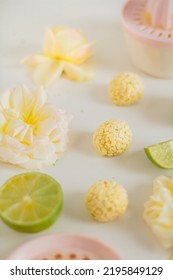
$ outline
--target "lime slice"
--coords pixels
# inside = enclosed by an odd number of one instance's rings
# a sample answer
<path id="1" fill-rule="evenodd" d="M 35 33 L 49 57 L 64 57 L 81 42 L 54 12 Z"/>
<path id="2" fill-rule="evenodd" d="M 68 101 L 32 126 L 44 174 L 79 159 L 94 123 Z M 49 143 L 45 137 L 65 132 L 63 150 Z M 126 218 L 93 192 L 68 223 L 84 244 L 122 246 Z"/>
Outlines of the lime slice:
<path id="1" fill-rule="evenodd" d="M 156 165 L 161 168 L 168 169 L 173 169 L 173 140 L 169 140 L 169 141 L 159 143 L 155 145 L 149 146 L 148 147 L 144 149 L 149 159 Z"/>
<path id="2" fill-rule="evenodd" d="M 58 182 L 48 175 L 36 172 L 28 172 L 13 177 L 8 180 L 0 189 L 0 215 L 3 221 L 10 227 L 18 231 L 22 232 L 31 233 L 38 232 L 47 228 L 54 223 L 58 216 L 61 210 L 62 206 L 62 200 L 63 196 L 61 187 Z"/>

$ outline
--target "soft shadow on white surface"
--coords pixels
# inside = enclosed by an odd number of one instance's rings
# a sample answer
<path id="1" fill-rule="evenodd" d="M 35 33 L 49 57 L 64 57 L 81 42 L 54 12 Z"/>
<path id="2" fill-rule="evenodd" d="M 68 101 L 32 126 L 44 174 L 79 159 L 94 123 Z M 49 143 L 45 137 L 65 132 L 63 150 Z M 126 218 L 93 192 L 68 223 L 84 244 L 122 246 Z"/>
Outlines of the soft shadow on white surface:
<path id="1" fill-rule="evenodd" d="M 92 85 L 92 88 L 90 92 L 88 92 L 88 96 L 90 97 L 91 101 L 94 105 L 96 103 L 98 104 L 102 104 L 106 106 L 106 105 L 108 106 L 112 106 L 112 107 L 114 106 L 108 93 L 108 87 L 106 81 L 103 85 L 103 83 L 96 83 Z"/>
<path id="2" fill-rule="evenodd" d="M 87 214 L 85 207 L 84 201 L 85 195 L 83 192 L 72 191 L 67 193 L 64 199 L 64 206 L 63 211 L 64 215 L 67 215 L 69 219 L 81 221 L 83 223 L 88 222 L 90 221 L 90 217 Z"/>
<path id="3" fill-rule="evenodd" d="M 143 102 L 143 106 L 142 111 L 143 117 L 147 119 L 148 121 L 153 122 L 160 125 L 168 125 L 172 126 L 173 122 L 173 98 L 167 97 L 169 96 L 164 96 L 165 92 L 163 90 L 163 96 L 157 96 L 156 93 L 154 97 L 152 94 L 152 92 L 150 96 L 148 95 Z M 156 92 L 157 90 L 157 86 L 155 90 Z"/>
<path id="4" fill-rule="evenodd" d="M 156 247 L 159 245 L 157 240 L 154 237 L 154 236 L 147 225 L 146 224 L 143 218 L 144 204 L 149 198 L 152 192 L 152 183 L 151 185 L 146 181 L 145 185 L 142 181 L 139 185 L 128 191 L 129 198 L 130 203 L 133 197 L 133 204 L 129 203 L 129 210 L 131 213 L 131 229 L 135 239 L 142 243 L 145 246 L 147 246 L 147 248 Z"/>
<path id="5" fill-rule="evenodd" d="M 154 163 L 151 162 L 145 153 L 144 150 L 141 149 L 140 151 L 131 152 L 123 154 L 123 155 L 118 157 L 117 160 L 118 166 L 122 168 L 124 170 L 124 174 L 128 173 L 135 174 L 136 174 L 136 177 L 141 176 L 143 177 L 144 176 L 149 179 L 151 180 L 150 185 L 151 187 L 152 185 L 152 181 L 154 178 L 163 174 L 166 176 L 172 176 L 172 170 L 168 170 L 157 167 Z"/>
<path id="6" fill-rule="evenodd" d="M 90 157 L 95 158 L 97 157 L 97 154 L 93 146 L 93 133 L 89 132 L 82 131 L 78 132 L 76 131 L 71 133 L 71 148 L 75 149 L 77 153 L 78 152 L 84 154 Z"/>
<path id="7" fill-rule="evenodd" d="M 34 236 L 33 234 L 31 235 L 20 233 L 11 229 L 1 221 L 0 222 L 0 235 L 3 240 L 8 240 L 8 244 L 3 243 L 2 247 L 1 245 L 0 255 L 0 259 L 6 259 L 12 252 L 14 250 L 21 244 L 27 241 L 28 241 L 28 239 L 34 238 Z"/>
<path id="8" fill-rule="evenodd" d="M 2 163 L 1 161 L 0 165 L 0 169 L 1 175 L 3 171 L 3 178 L 5 174 L 8 173 L 17 174 L 27 172 L 27 170 L 22 168 L 9 163 Z M 1 178 L 2 180 L 2 175 Z"/>
<path id="9" fill-rule="evenodd" d="M 142 151 L 131 152 L 123 154 L 122 156 L 118 156 L 118 165 L 120 166 L 126 171 L 132 172 L 140 174 L 141 173 L 143 174 L 145 169 L 145 171 L 149 174 L 153 174 L 153 170 L 151 168 L 151 164 L 148 160 L 143 150 L 140 150 Z"/>

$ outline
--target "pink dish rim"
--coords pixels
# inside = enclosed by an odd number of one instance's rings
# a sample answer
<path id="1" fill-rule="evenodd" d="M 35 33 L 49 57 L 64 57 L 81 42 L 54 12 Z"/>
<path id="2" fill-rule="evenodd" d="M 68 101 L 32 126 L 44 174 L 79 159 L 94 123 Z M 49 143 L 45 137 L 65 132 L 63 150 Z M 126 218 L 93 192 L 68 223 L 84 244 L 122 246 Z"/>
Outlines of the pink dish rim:
<path id="1" fill-rule="evenodd" d="M 92 237 L 78 234 L 68 233 L 55 233 L 51 234 L 44 235 L 37 237 L 25 242 L 16 248 L 12 253 L 7 256 L 6 260 L 18 260 L 18 258 L 16 258 L 16 254 L 17 255 L 19 251 L 25 250 L 25 246 L 32 245 L 33 242 L 39 242 L 44 241 L 45 237 L 47 239 L 49 239 L 57 237 L 70 238 L 79 239 L 83 241 L 93 242 L 95 244 L 101 247 L 109 256 L 109 254 L 113 257 L 109 260 L 122 260 L 122 258 L 116 252 L 116 251 L 111 248 L 100 240 L 97 240 L 97 237 Z M 23 260 L 28 260 L 26 259 L 20 259 Z M 106 258 L 105 260 L 107 260 Z"/>

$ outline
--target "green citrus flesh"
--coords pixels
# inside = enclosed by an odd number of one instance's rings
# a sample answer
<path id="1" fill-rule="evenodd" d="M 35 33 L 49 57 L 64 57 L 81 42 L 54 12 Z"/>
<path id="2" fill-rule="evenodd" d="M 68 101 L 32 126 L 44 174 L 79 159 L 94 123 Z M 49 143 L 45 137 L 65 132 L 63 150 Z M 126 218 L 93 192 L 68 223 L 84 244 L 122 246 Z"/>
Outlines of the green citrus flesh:
<path id="1" fill-rule="evenodd" d="M 47 228 L 55 222 L 61 210 L 62 206 L 63 199 L 63 195 L 61 187 L 59 183 L 51 177 L 45 174 L 37 172 L 28 172 L 13 177 L 8 180 L 0 189 L 0 216 L 3 221 L 10 227 L 20 232 L 33 233 L 41 231 Z"/>
<path id="2" fill-rule="evenodd" d="M 157 166 L 164 169 L 173 169 L 173 140 L 169 140 L 169 141 L 159 143 L 155 145 L 149 146 L 148 147 L 144 149 L 149 159 Z"/>

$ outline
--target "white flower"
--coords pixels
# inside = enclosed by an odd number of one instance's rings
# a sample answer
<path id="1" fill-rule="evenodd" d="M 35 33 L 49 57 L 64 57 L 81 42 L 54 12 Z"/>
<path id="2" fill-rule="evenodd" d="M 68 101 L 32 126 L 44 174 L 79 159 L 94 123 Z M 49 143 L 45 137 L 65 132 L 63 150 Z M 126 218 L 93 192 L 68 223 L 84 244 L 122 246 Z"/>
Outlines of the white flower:
<path id="1" fill-rule="evenodd" d="M 153 189 L 153 194 L 150 198 L 145 204 L 144 209 L 144 218 L 147 223 L 151 228 L 153 232 L 159 240 L 160 240 L 164 247 L 168 248 L 173 247 L 173 178 L 169 179 L 168 177 L 164 176 L 159 176 L 154 180 Z"/>
<path id="2" fill-rule="evenodd" d="M 40 169 L 45 166 L 49 166 L 55 163 L 61 154 L 65 151 L 68 139 L 67 135 L 69 122 L 70 119 L 63 110 L 58 108 L 54 105 L 47 103 L 47 96 L 43 89 L 44 88 L 35 89 L 31 91 L 24 87 L 20 87 L 18 88 L 11 89 L 1 95 L 0 106 L 0 161 L 7 162 L 29 169 Z"/>
<path id="3" fill-rule="evenodd" d="M 50 84 L 60 77 L 64 73 L 69 79 L 80 82 L 83 81 L 88 80 L 92 77 L 91 73 L 86 71 L 79 66 L 86 61 L 91 54 L 91 43 L 87 41 L 83 34 L 76 30 L 71 28 L 59 27 L 55 27 L 51 29 L 48 28 L 46 29 L 42 53 L 24 58 L 23 62 L 32 73 L 35 81 L 37 83 L 45 86 Z"/>

